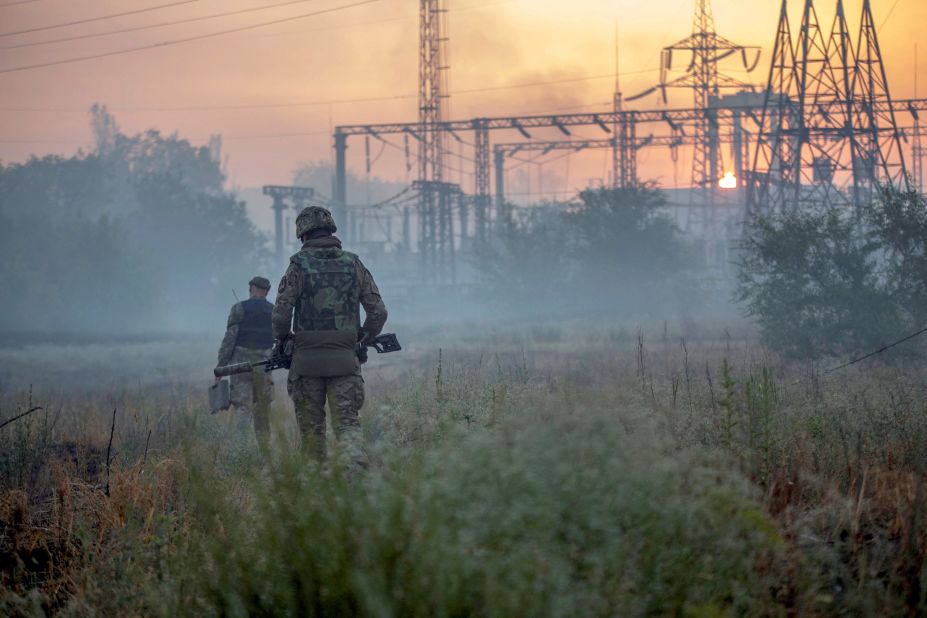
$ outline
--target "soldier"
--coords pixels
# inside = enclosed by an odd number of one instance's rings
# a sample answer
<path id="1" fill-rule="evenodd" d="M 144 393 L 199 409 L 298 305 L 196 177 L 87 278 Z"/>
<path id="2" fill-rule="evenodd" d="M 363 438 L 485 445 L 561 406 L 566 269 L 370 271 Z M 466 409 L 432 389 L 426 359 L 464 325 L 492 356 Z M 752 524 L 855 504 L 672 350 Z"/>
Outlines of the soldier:
<path id="1" fill-rule="evenodd" d="M 296 234 L 303 243 L 301 251 L 291 257 L 289 266 L 279 285 L 276 305 L 273 310 L 273 333 L 279 347 L 291 336 L 294 340 L 294 350 L 287 388 L 293 402 L 303 445 L 320 463 L 326 460 L 325 422 L 325 402 L 329 403 L 332 424 L 350 477 L 368 465 L 358 414 L 364 402 L 364 385 L 356 349 L 359 338 L 378 336 L 386 322 L 387 311 L 373 278 L 358 256 L 343 250 L 341 241 L 333 235 L 338 230 L 329 210 L 313 206 L 303 209 L 296 220 Z M 361 327 L 359 307 L 363 305 L 366 316 Z"/>
<path id="2" fill-rule="evenodd" d="M 273 344 L 271 317 L 273 305 L 265 299 L 271 287 L 270 281 L 264 277 L 256 276 L 249 281 L 249 299 L 232 305 L 227 324 L 227 330 L 218 353 L 218 366 L 244 362 L 258 362 L 269 358 Z M 249 373 L 231 376 L 230 401 L 234 405 L 239 427 L 243 429 L 250 425 L 253 417 L 254 430 L 259 439 L 265 439 L 269 433 L 269 420 L 264 413 L 256 410 L 254 398 L 254 377 Z M 272 399 L 273 385 L 269 374 L 260 376 L 260 380 L 265 384 L 268 402 Z"/>

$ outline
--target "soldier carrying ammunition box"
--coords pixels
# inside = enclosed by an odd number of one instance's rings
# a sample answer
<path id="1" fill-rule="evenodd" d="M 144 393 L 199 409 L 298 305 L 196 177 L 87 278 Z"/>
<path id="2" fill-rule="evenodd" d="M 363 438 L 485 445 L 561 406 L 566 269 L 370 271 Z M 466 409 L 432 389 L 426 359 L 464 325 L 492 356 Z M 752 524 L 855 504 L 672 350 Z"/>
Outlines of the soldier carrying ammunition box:
<path id="1" fill-rule="evenodd" d="M 238 363 L 250 363 L 262 361 L 270 357 L 273 346 L 271 318 L 273 306 L 266 298 L 271 287 L 270 281 L 264 277 L 256 276 L 249 281 L 249 298 L 232 306 L 228 319 L 226 333 L 219 350 L 217 367 Z M 243 429 L 252 424 L 259 439 L 265 439 L 269 432 L 269 420 L 266 416 L 266 410 L 258 410 L 255 402 L 254 381 L 250 374 L 237 374 L 231 376 L 230 402 L 234 407 L 238 426 Z M 264 386 L 268 402 L 273 398 L 273 383 L 269 372 L 259 377 Z M 217 385 L 222 378 L 216 377 Z"/>

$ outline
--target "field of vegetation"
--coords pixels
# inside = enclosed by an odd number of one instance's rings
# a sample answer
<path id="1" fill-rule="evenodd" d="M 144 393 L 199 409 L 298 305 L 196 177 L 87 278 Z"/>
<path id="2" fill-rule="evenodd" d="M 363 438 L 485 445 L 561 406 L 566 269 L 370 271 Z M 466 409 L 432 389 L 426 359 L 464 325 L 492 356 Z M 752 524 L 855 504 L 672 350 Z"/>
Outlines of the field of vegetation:
<path id="1" fill-rule="evenodd" d="M 580 325 L 499 325 L 489 330 L 400 332 L 408 347 L 402 354 L 373 358 L 365 373 L 369 393 L 362 420 L 373 465 L 360 481 L 348 484 L 335 467 L 319 469 L 297 452 L 292 409 L 278 375 L 272 449 L 264 453 L 224 415 L 209 416 L 204 399 L 213 349 L 205 342 L 3 350 L 0 390 L 0 615 L 361 615 L 378 616 L 819 615 L 919 615 L 927 609 L 927 371 L 904 352 L 924 345 L 912 342 L 887 354 L 830 374 L 821 366 L 781 360 L 746 335 L 715 328 L 696 333 L 673 326 L 645 329 L 613 323 L 593 332 Z"/>

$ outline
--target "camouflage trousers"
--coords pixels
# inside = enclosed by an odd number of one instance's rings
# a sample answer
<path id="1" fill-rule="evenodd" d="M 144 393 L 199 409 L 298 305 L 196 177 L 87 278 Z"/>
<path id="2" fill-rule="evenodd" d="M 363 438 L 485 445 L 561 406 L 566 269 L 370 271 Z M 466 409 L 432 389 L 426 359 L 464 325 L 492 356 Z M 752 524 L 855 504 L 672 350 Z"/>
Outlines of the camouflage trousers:
<path id="1" fill-rule="evenodd" d="M 262 369 L 257 371 L 258 375 L 248 373 L 233 375 L 230 379 L 230 401 L 234 406 L 234 413 L 237 426 L 243 431 L 253 425 L 256 435 L 260 438 L 269 435 L 269 411 L 260 409 L 255 400 L 255 390 L 254 385 L 263 383 L 267 403 L 273 400 L 273 382 L 270 373 L 264 373 Z M 266 360 L 271 355 L 271 350 L 259 350 L 240 347 L 235 347 L 230 364 L 246 362 L 252 363 Z"/>
<path id="2" fill-rule="evenodd" d="M 360 374 L 329 378 L 300 377 L 291 374 L 288 383 L 288 392 L 293 400 L 296 417 L 304 449 L 321 463 L 327 459 L 325 405 L 327 400 L 331 416 L 331 421 L 340 451 L 340 458 L 350 477 L 366 468 L 368 463 L 359 416 L 365 398 L 364 381 Z"/>

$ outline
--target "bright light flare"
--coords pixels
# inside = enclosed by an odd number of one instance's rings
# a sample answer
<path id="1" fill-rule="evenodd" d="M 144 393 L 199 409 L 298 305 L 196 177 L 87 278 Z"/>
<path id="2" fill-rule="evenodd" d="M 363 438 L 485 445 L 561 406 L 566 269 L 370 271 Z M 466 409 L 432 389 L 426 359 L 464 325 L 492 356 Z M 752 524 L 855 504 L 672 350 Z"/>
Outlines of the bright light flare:
<path id="1" fill-rule="evenodd" d="M 738 180 L 733 172 L 725 172 L 724 176 L 719 180 L 719 187 L 722 189 L 738 189 Z"/>

